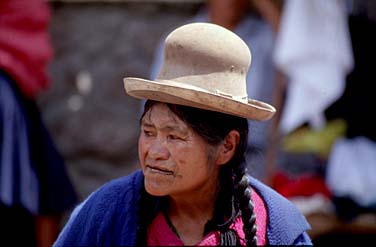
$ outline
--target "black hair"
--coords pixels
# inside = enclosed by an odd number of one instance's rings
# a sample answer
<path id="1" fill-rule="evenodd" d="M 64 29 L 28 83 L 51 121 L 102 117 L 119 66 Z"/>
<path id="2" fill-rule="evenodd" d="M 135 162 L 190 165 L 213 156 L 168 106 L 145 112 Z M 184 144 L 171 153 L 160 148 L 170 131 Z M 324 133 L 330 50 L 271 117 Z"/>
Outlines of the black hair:
<path id="1" fill-rule="evenodd" d="M 240 138 L 235 154 L 231 160 L 220 168 L 219 175 L 220 186 L 218 195 L 215 203 L 214 214 L 213 218 L 206 223 L 205 230 L 205 234 L 216 229 L 220 231 L 220 245 L 224 246 L 241 245 L 242 242 L 249 246 L 257 246 L 257 240 L 256 234 L 257 228 L 255 220 L 254 205 L 251 196 L 252 190 L 249 184 L 248 177 L 246 169 L 245 154 L 247 148 L 248 132 L 248 123 L 247 119 L 222 113 L 195 108 L 186 106 L 170 104 L 166 104 L 173 113 L 190 127 L 210 145 L 217 145 L 221 143 L 232 129 L 239 132 Z M 143 230 L 138 231 L 138 244 L 145 243 L 147 225 L 151 223 L 150 215 L 147 220 L 143 215 L 147 215 L 147 212 L 141 212 L 149 209 L 141 205 L 151 199 L 143 189 L 140 201 L 139 220 L 139 228 Z M 229 227 L 240 214 L 244 225 L 245 239 L 241 239 L 235 231 Z M 148 100 L 145 104 L 143 117 L 146 112 L 157 102 Z"/>

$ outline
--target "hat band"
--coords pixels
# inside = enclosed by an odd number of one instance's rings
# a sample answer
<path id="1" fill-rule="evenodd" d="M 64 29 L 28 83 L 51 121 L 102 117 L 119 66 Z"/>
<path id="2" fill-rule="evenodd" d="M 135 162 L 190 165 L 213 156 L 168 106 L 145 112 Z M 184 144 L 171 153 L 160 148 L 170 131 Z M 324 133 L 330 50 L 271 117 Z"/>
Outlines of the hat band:
<path id="1" fill-rule="evenodd" d="M 185 88 L 187 89 L 204 92 L 211 93 L 219 96 L 228 98 L 247 104 L 248 102 L 248 96 L 247 94 L 238 96 L 235 96 L 231 94 L 217 89 L 213 92 L 206 89 L 185 83 L 174 80 L 170 80 L 162 79 L 157 78 L 155 81 L 159 83 L 168 84 L 172 86 Z"/>
<path id="2" fill-rule="evenodd" d="M 248 101 L 248 96 L 247 94 L 242 96 L 235 96 L 231 94 L 221 91 L 217 89 L 216 91 L 216 95 L 222 96 L 233 99 L 240 102 L 245 103 L 249 102 Z"/>

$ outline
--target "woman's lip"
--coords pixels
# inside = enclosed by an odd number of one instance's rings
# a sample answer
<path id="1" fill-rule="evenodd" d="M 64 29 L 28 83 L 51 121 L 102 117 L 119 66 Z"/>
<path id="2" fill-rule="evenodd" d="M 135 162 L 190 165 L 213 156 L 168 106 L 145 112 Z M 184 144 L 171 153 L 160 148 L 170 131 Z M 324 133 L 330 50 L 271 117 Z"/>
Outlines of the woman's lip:
<path id="1" fill-rule="evenodd" d="M 174 173 L 171 171 L 160 167 L 147 165 L 146 167 L 150 169 L 150 171 L 157 173 L 165 174 L 170 175 L 171 175 Z"/>

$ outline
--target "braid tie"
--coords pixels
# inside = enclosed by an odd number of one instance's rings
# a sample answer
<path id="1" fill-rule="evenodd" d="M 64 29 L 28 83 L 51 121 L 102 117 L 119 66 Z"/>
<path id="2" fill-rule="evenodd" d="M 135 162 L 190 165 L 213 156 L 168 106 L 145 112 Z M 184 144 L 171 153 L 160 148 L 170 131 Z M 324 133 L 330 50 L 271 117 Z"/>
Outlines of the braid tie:
<path id="1" fill-rule="evenodd" d="M 231 229 L 229 229 L 226 231 L 221 232 L 220 237 L 220 241 L 221 245 L 226 246 L 235 246 L 239 245 L 237 239 L 237 234 Z"/>

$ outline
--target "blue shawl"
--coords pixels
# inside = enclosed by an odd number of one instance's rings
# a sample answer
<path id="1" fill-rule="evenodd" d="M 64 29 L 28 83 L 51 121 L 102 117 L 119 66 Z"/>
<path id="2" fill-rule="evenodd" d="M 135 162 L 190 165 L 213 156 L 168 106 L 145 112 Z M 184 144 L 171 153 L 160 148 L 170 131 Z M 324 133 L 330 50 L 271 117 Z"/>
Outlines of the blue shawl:
<path id="1" fill-rule="evenodd" d="M 143 185 L 143 175 L 141 171 L 137 171 L 127 176 L 113 180 L 104 185 L 92 194 L 74 210 L 69 220 L 53 246 L 55 247 L 68 246 L 134 246 L 136 243 L 136 239 L 138 216 L 138 203 Z M 270 188 L 255 179 L 251 179 L 251 185 L 258 192 L 265 202 L 268 212 L 267 238 L 270 245 L 312 245 L 311 241 L 306 232 L 306 230 L 310 229 L 309 225 L 303 216 L 292 203 Z"/>

